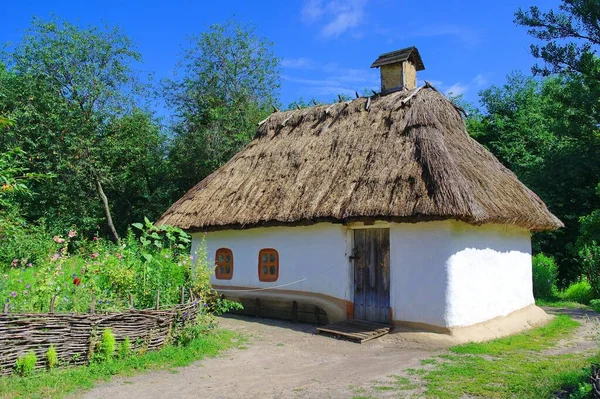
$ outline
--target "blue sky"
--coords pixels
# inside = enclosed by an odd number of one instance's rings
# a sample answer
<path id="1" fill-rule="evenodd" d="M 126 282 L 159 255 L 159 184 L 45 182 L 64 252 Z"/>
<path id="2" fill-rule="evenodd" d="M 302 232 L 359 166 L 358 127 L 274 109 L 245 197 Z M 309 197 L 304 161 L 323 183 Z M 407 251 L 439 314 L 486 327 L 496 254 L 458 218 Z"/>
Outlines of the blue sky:
<path id="1" fill-rule="evenodd" d="M 273 42 L 276 55 L 282 58 L 282 84 L 280 99 L 284 106 L 301 97 L 323 101 L 331 100 L 339 93 L 349 93 L 379 86 L 378 70 L 368 68 L 379 54 L 412 45 L 419 47 L 426 69 L 419 73 L 419 80 L 428 80 L 442 91 L 463 94 L 467 101 L 477 101 L 477 92 L 493 84 L 502 84 L 506 75 L 514 70 L 528 72 L 534 60 L 529 53 L 529 46 L 533 41 L 524 28 L 513 25 L 514 13 L 519 7 L 539 6 L 543 9 L 555 8 L 559 0 L 504 0 L 500 1 L 452 0 L 344 0 L 252 1 L 221 0 L 217 1 L 131 1 L 23 0 L 4 4 L 0 36 L 0 42 L 18 42 L 33 16 L 48 17 L 53 14 L 74 22 L 98 25 L 105 23 L 120 26 L 133 40 L 144 57 L 140 70 L 154 73 L 156 79 L 172 76 L 181 48 L 188 36 L 205 30 L 210 24 L 222 22 L 234 16 L 243 21 L 256 25 L 258 33 Z"/>

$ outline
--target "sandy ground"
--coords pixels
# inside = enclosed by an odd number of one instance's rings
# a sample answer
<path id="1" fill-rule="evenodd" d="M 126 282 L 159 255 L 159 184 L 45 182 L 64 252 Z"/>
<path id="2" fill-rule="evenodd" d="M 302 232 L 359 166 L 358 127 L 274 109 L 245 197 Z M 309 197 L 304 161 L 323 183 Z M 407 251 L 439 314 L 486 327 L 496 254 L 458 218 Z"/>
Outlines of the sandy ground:
<path id="1" fill-rule="evenodd" d="M 392 334 L 361 344 L 339 340 L 315 333 L 315 326 L 308 324 L 293 324 L 289 322 L 238 316 L 219 319 L 220 327 L 240 331 L 250 338 L 246 349 L 233 349 L 216 358 L 205 359 L 190 366 L 178 369 L 176 374 L 168 371 L 152 372 L 124 378 L 117 378 L 109 383 L 100 385 L 84 394 L 83 398 L 129 399 L 172 398 L 350 398 L 356 395 L 356 387 L 371 386 L 376 380 L 385 380 L 388 376 L 402 374 L 403 369 L 419 366 L 419 361 L 444 351 L 427 345 L 404 341 L 397 335 Z"/>
<path id="2" fill-rule="evenodd" d="M 420 344 L 404 340 L 401 334 L 391 334 L 363 344 L 358 344 L 315 334 L 315 326 L 307 324 L 293 324 L 289 322 L 238 316 L 219 318 L 220 327 L 240 331 L 250 339 L 246 347 L 230 350 L 215 358 L 205 359 L 190 366 L 173 371 L 149 372 L 132 377 L 116 378 L 109 383 L 99 385 L 80 397 L 91 399 L 212 398 L 352 398 L 372 389 L 375 384 L 389 382 L 391 375 L 406 375 L 405 369 L 420 366 L 420 360 L 445 352 L 438 344 Z M 548 354 L 573 353 L 595 349 L 600 324 L 595 313 L 581 310 L 545 308 L 549 314 L 570 314 L 582 324 L 573 337 L 548 350 Z M 379 392 L 377 396 L 398 396 L 398 392 Z M 418 396 L 421 387 L 411 393 Z"/>

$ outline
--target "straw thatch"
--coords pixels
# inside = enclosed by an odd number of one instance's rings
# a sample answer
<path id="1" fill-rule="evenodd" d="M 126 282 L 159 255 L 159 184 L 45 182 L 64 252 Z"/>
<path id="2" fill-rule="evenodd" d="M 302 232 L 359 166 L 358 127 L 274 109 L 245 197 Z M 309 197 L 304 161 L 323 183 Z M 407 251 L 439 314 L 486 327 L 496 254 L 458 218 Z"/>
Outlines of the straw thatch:
<path id="1" fill-rule="evenodd" d="M 158 223 L 174 225 L 192 231 L 279 225 L 308 224 L 323 221 L 338 222 L 384 220 L 403 222 L 456 219 L 477 225 L 488 223 L 516 225 L 532 230 L 556 229 L 562 226 L 561 221 L 551 214 L 539 197 L 526 187 L 486 149 L 469 136 L 457 108 L 446 98 L 428 85 L 424 88 L 306 109 L 273 113 L 259 128 L 253 141 L 224 165 L 190 190 L 166 211 Z"/>

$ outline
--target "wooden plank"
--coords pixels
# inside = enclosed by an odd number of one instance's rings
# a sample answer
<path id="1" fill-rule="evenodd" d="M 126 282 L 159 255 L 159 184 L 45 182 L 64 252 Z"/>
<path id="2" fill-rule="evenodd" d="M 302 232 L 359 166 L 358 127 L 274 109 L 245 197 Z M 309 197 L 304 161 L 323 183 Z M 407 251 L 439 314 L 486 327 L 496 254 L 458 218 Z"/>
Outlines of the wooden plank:
<path id="1" fill-rule="evenodd" d="M 348 320 L 317 328 L 318 333 L 322 332 L 339 336 L 363 343 L 387 334 L 389 333 L 390 327 L 377 323 L 373 323 L 360 320 Z"/>

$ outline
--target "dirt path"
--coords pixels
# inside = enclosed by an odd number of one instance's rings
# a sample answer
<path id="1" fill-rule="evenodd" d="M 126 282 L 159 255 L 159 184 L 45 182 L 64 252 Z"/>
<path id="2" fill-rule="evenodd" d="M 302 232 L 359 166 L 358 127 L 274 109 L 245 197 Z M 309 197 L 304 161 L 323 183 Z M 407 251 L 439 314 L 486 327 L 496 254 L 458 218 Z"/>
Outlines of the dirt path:
<path id="1" fill-rule="evenodd" d="M 144 373 L 133 377 L 117 378 L 110 383 L 99 385 L 82 397 L 92 399 L 211 398 L 352 398 L 372 389 L 377 382 L 389 381 L 391 376 L 405 376 L 407 368 L 419 367 L 421 360 L 443 353 L 443 349 L 405 341 L 398 335 L 389 335 L 361 345 L 314 334 L 316 327 L 306 324 L 292 324 L 287 322 L 245 317 L 228 317 L 219 319 L 221 327 L 239 331 L 249 337 L 248 348 L 229 350 L 219 357 L 204 360 L 188 367 L 178 369 L 176 373 L 165 371 Z M 598 328 L 591 319 L 597 319 L 597 314 L 580 310 L 548 308 L 546 312 L 554 314 L 569 314 L 583 324 L 572 337 L 551 350 L 557 354 L 585 351 L 595 348 Z M 378 392 L 378 396 L 386 397 L 393 392 Z M 416 387 L 416 392 L 421 391 L 422 387 Z"/>
<path id="2" fill-rule="evenodd" d="M 250 338 L 246 349 L 236 349 L 228 351 L 219 357 L 205 360 L 181 369 L 175 374 L 168 371 L 152 372 L 124 378 L 116 378 L 112 382 L 98 386 L 82 397 L 87 398 L 127 399 L 174 398 L 351 398 L 357 394 L 354 388 L 391 375 L 399 374 L 406 368 L 419 366 L 420 360 L 442 352 L 441 350 L 414 343 L 401 341 L 397 335 L 390 335 L 362 344 L 358 344 L 314 334 L 315 326 L 307 324 L 292 324 L 287 322 L 245 317 L 219 319 L 220 327 L 242 332 Z"/>

